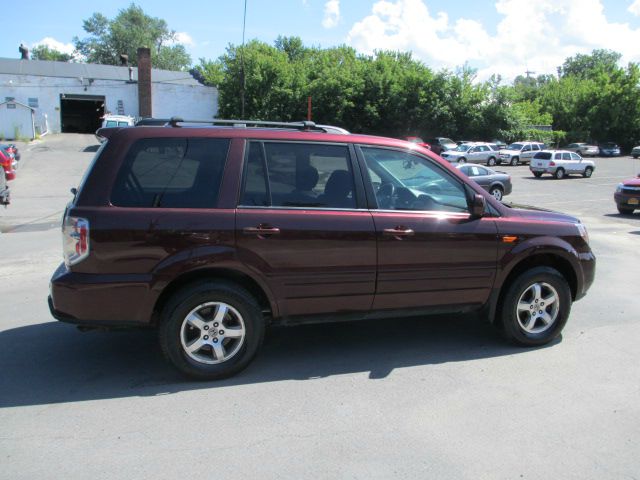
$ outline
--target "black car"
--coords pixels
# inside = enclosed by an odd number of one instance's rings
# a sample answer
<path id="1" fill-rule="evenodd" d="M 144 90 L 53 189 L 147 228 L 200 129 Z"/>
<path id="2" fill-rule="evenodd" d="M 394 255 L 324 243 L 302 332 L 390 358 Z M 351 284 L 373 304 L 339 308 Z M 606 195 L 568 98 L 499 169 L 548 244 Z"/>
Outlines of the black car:
<path id="1" fill-rule="evenodd" d="M 3 171 L 0 165 L 0 205 L 7 206 L 10 202 L 10 191 Z"/>
<path id="2" fill-rule="evenodd" d="M 512 190 L 511 176 L 503 172 L 497 172 L 489 168 L 483 166 L 466 164 L 463 164 L 456 167 L 463 173 L 475 181 L 498 200 L 502 200 L 503 196 L 510 194 Z"/>

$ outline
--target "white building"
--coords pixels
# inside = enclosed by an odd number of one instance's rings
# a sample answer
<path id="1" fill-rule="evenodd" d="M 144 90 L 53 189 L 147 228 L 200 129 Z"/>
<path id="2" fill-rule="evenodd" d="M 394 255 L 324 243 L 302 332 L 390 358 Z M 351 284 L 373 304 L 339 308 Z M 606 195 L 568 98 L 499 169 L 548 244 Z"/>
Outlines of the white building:
<path id="1" fill-rule="evenodd" d="M 133 67 L 0 58 L 0 102 L 10 105 L 19 103 L 32 108 L 36 134 L 48 131 L 52 133 L 71 132 L 93 133 L 101 124 L 100 118 L 106 113 L 139 116 L 138 85 L 138 68 Z M 151 69 L 151 100 L 152 116 L 158 118 L 178 116 L 188 119 L 206 120 L 215 118 L 218 110 L 218 92 L 216 88 L 202 85 L 187 72 Z M 7 123 L 6 110 L 0 109 L 0 125 Z M 34 127 L 16 126 L 25 137 Z"/>

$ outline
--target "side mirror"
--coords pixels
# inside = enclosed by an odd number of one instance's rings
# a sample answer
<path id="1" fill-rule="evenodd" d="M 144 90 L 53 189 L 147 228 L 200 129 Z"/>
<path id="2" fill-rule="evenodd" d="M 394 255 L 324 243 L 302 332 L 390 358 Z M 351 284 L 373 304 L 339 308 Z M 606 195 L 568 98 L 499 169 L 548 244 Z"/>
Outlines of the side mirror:
<path id="1" fill-rule="evenodd" d="M 486 206 L 485 199 L 482 195 L 478 194 L 474 194 L 472 198 L 470 207 L 471 218 L 480 218 L 484 215 Z"/>

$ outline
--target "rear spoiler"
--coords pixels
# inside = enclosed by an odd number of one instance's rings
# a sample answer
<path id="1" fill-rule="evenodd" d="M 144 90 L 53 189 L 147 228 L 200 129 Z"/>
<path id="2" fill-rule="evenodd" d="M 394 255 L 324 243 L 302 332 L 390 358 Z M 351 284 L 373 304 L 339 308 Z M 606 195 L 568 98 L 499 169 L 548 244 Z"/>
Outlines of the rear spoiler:
<path id="1" fill-rule="evenodd" d="M 105 140 L 110 138 L 115 132 L 119 130 L 124 127 L 109 127 L 107 128 L 100 128 L 96 131 L 95 135 L 100 138 L 105 139 Z"/>

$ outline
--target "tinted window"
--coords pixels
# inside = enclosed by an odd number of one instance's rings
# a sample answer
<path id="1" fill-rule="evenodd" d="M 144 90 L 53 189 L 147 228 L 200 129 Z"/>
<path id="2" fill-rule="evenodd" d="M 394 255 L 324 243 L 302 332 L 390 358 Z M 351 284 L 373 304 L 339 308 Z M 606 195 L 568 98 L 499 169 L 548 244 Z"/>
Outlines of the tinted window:
<path id="1" fill-rule="evenodd" d="M 114 205 L 125 207 L 203 208 L 215 208 L 229 143 L 228 139 L 158 138 L 137 140 L 131 148 L 119 172 L 113 187 L 111 199 Z"/>
<path id="2" fill-rule="evenodd" d="M 400 151 L 378 148 L 362 148 L 368 170 L 376 197 L 378 208 L 384 209 L 407 210 L 433 210 L 457 212 L 464 212 L 468 211 L 467 199 L 463 185 L 431 161 L 420 156 Z"/>
<path id="3" fill-rule="evenodd" d="M 483 167 L 479 166 L 476 166 L 477 172 L 478 172 L 477 175 L 488 175 L 489 173 L 489 171 Z"/>
<path id="4" fill-rule="evenodd" d="M 578 161 L 581 160 L 581 157 L 578 155 L 574 153 L 571 153 L 571 159 L 574 160 Z"/>
<path id="5" fill-rule="evenodd" d="M 116 127 L 118 122 L 114 120 L 110 120 L 106 121 L 105 127 L 109 128 L 110 127 Z"/>
<path id="6" fill-rule="evenodd" d="M 280 143 L 265 143 L 253 142 L 250 147 L 246 168 L 245 185 L 240 204 L 246 206 L 266 206 L 324 208 L 355 208 L 354 183 L 351 169 L 349 151 L 346 146 L 314 144 Z M 263 144 L 266 158 L 262 152 Z"/>
<path id="7" fill-rule="evenodd" d="M 551 153 L 547 152 L 539 152 L 534 155 L 534 159 L 545 160 L 550 160 L 552 155 Z"/>

